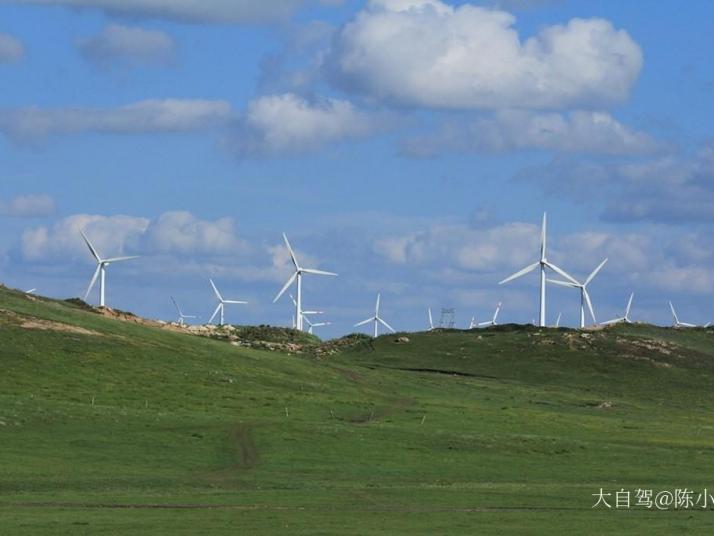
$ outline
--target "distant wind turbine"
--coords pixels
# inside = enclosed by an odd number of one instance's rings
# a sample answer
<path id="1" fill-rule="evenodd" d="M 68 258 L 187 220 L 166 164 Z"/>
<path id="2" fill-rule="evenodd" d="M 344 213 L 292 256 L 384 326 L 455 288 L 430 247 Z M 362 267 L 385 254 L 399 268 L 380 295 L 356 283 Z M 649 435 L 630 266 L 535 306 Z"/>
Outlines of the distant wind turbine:
<path id="1" fill-rule="evenodd" d="M 304 319 L 305 321 L 308 325 L 308 332 L 309 334 L 313 334 L 313 332 L 314 328 L 331 325 L 331 322 L 327 321 L 328 322 L 314 322 L 316 323 L 311 322 L 308 316 L 305 316 Z M 306 315 L 306 312 L 302 313 Z"/>
<path id="2" fill-rule="evenodd" d="M 698 327 L 694 324 L 682 322 L 680 321 L 673 305 L 671 301 L 669 303 L 670 307 L 674 320 L 674 327 L 677 328 L 691 328 Z"/>
<path id="3" fill-rule="evenodd" d="M 619 318 L 612 319 L 602 323 L 601 325 L 610 325 L 620 323 L 632 324 L 633 323 L 630 317 L 630 313 L 633 300 L 635 294 L 631 292 L 625 312 L 624 316 Z"/>
<path id="4" fill-rule="evenodd" d="M 478 327 L 478 323 L 475 316 L 472 316 L 471 321 L 470 319 L 469 330 L 470 330 Z"/>
<path id="5" fill-rule="evenodd" d="M 110 264 L 133 259 L 138 258 L 138 256 L 127 256 L 102 259 L 82 229 L 79 230 L 84 240 L 92 255 L 96 259 L 97 266 L 83 299 L 86 301 L 98 277 L 100 277 L 100 306 L 105 308 L 105 295 L 106 269 Z"/>
<path id="6" fill-rule="evenodd" d="M 379 314 L 380 304 L 380 295 L 378 292 L 377 299 L 375 309 L 375 315 L 354 325 L 357 327 L 373 322 L 374 324 L 374 337 L 377 338 L 378 336 L 378 327 L 380 323 L 395 334 L 396 332 L 386 321 L 381 318 Z"/>
<path id="7" fill-rule="evenodd" d="M 173 296 L 170 296 L 171 300 L 173 303 L 177 311 L 179 316 L 177 320 L 177 323 L 182 326 L 185 325 L 185 319 L 193 319 L 198 318 L 194 315 L 185 315 L 176 301 Z"/>
<path id="8" fill-rule="evenodd" d="M 573 283 L 578 282 L 563 270 L 547 260 L 546 253 L 547 223 L 547 214 L 544 213 L 542 222 L 540 260 L 526 267 L 505 279 L 498 284 L 504 284 L 527 274 L 540 267 L 540 309 L 539 324 L 542 328 L 546 326 L 546 267 Z"/>
<path id="9" fill-rule="evenodd" d="M 483 322 L 478 324 L 479 327 L 497 326 L 497 318 L 501 308 L 501 302 L 499 302 L 492 318 L 490 321 Z"/>
<path id="10" fill-rule="evenodd" d="M 227 300 L 224 299 L 213 281 L 209 277 L 209 281 L 219 302 L 214 312 L 207 323 L 212 323 L 217 314 L 220 312 L 220 326 L 224 325 L 224 315 L 225 305 L 232 304 L 245 304 L 249 303 L 245 301 Z"/>
<path id="11" fill-rule="evenodd" d="M 280 298 L 294 282 L 296 282 L 297 290 L 295 305 L 296 309 L 296 329 L 303 331 L 303 313 L 301 309 L 302 299 L 302 275 L 306 274 L 334 276 L 338 274 L 330 272 L 313 269 L 302 268 L 299 264 L 292 248 L 285 233 L 283 233 L 283 237 L 291 258 L 295 270 L 273 301 L 273 303 L 277 302 Z"/>
<path id="12" fill-rule="evenodd" d="M 583 283 L 554 280 L 548 279 L 548 282 L 558 285 L 572 288 L 576 288 L 580 290 L 581 297 L 580 310 L 580 327 L 581 329 L 585 327 L 585 307 L 586 303 L 594 323 L 597 324 L 593 306 L 587 287 L 607 262 L 609 260 L 606 258 L 591 273 Z"/>

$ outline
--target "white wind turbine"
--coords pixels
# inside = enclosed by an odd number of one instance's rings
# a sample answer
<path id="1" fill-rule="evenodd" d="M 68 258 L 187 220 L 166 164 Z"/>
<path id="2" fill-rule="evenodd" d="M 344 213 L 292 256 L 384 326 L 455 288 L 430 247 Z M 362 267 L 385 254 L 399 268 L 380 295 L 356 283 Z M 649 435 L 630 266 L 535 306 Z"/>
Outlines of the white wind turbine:
<path id="1" fill-rule="evenodd" d="M 526 267 L 505 279 L 498 284 L 504 284 L 527 274 L 540 267 L 540 309 L 539 324 L 542 328 L 546 326 L 546 268 L 548 268 L 570 281 L 577 283 L 574 279 L 563 270 L 547 260 L 546 253 L 547 221 L 547 214 L 544 213 L 542 222 L 541 239 L 541 247 L 540 260 Z"/>
<path id="2" fill-rule="evenodd" d="M 471 320 L 470 321 L 469 327 L 468 329 L 470 330 L 475 328 L 478 327 L 478 323 L 475 316 L 472 316 Z"/>
<path id="3" fill-rule="evenodd" d="M 496 326 L 497 324 L 497 318 L 501 308 L 501 302 L 499 302 L 493 316 L 492 320 L 480 323 L 477 325 L 480 327 Z"/>
<path id="4" fill-rule="evenodd" d="M 220 324 L 218 325 L 224 326 L 224 315 L 225 305 L 230 304 L 245 304 L 249 303 L 245 301 L 227 300 L 224 299 L 219 291 L 213 281 L 209 277 L 209 281 L 219 302 L 214 312 L 207 323 L 212 323 L 217 314 L 220 312 Z"/>
<path id="5" fill-rule="evenodd" d="M 672 314 L 675 322 L 674 325 L 675 328 L 691 328 L 698 327 L 694 324 L 682 322 L 679 319 L 677 314 L 671 301 L 669 303 Z"/>
<path id="6" fill-rule="evenodd" d="M 587 290 L 587 287 L 607 262 L 609 260 L 606 258 L 592 272 L 583 283 L 554 280 L 548 279 L 548 282 L 558 285 L 567 287 L 580 289 L 581 298 L 580 309 L 580 327 L 581 329 L 585 327 L 585 309 L 586 303 L 594 323 L 597 324 L 597 323 L 591 299 Z"/>
<path id="7" fill-rule="evenodd" d="M 379 316 L 380 300 L 380 295 L 378 292 L 377 299 L 375 309 L 375 315 L 354 325 L 357 327 L 373 322 L 374 324 L 374 338 L 378 338 L 378 327 L 380 323 L 394 333 L 396 332 L 388 323 Z"/>
<path id="8" fill-rule="evenodd" d="M 304 320 L 308 325 L 308 332 L 309 334 L 313 334 L 313 332 L 314 328 L 331 325 L 331 322 L 328 321 L 324 322 L 314 322 L 316 323 L 311 322 L 308 316 L 304 316 Z M 303 312 L 304 315 L 308 313 L 304 312 Z"/>
<path id="9" fill-rule="evenodd" d="M 289 252 L 295 270 L 273 301 L 274 304 L 296 280 L 297 296 L 295 303 L 296 311 L 296 319 L 295 328 L 301 331 L 303 330 L 303 313 L 301 309 L 302 297 L 302 275 L 306 274 L 334 276 L 338 274 L 330 272 L 313 269 L 302 268 L 299 264 L 292 248 L 285 233 L 283 233 L 284 240 Z"/>
<path id="10" fill-rule="evenodd" d="M 609 325 L 618 323 L 622 323 L 631 324 L 633 323 L 630 317 L 630 312 L 634 296 L 634 293 L 631 293 L 628 302 L 624 316 L 620 318 L 616 318 L 602 323 L 601 325 Z"/>
<path id="11" fill-rule="evenodd" d="M 314 310 L 309 310 L 307 311 L 301 310 L 301 315 L 304 317 L 311 315 L 320 315 L 325 313 L 322 311 Z M 292 294 L 288 294 L 296 309 L 298 305 L 296 300 L 295 299 Z"/>
<path id="12" fill-rule="evenodd" d="M 105 308 L 105 295 L 106 273 L 106 269 L 110 264 L 133 259 L 138 258 L 138 256 L 127 256 L 102 259 L 82 229 L 79 230 L 86 244 L 97 263 L 97 267 L 94 273 L 83 299 L 86 301 L 98 277 L 100 277 L 100 306 Z"/>
<path id="13" fill-rule="evenodd" d="M 185 319 L 193 319 L 198 318 L 194 315 L 185 315 L 176 301 L 173 296 L 170 296 L 171 300 L 173 303 L 177 311 L 179 316 L 177 320 L 177 323 L 182 326 L 185 325 Z"/>

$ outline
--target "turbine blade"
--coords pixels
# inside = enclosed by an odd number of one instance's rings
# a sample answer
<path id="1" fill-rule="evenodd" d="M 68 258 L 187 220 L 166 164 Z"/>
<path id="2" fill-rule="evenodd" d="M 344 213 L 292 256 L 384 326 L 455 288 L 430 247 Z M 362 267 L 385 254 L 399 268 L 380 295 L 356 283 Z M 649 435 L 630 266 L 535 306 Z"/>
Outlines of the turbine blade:
<path id="1" fill-rule="evenodd" d="M 432 313 L 430 308 L 428 308 L 428 312 L 429 324 L 430 329 L 433 329 L 433 326 Z"/>
<path id="2" fill-rule="evenodd" d="M 219 300 L 220 301 L 221 301 L 222 303 L 223 299 L 219 291 L 213 281 L 209 277 L 209 281 L 213 289 L 215 294 Z"/>
<path id="3" fill-rule="evenodd" d="M 292 294 L 288 294 L 294 306 L 297 307 L 297 303 L 293 295 Z"/>
<path id="4" fill-rule="evenodd" d="M 675 323 L 679 324 L 679 322 L 677 314 L 675 310 L 671 301 L 669 303 L 673 317 L 674 317 Z"/>
<path id="5" fill-rule="evenodd" d="M 561 276 L 575 284 L 579 286 L 580 285 L 577 280 L 570 275 L 562 269 L 555 265 L 549 262 L 545 262 L 546 266 L 557 273 Z"/>
<path id="6" fill-rule="evenodd" d="M 546 280 L 550 283 L 553 284 L 570 288 L 580 288 L 580 285 L 576 285 L 572 283 L 564 281 L 549 279 Z"/>
<path id="7" fill-rule="evenodd" d="M 540 264 L 540 262 L 535 262 L 537 263 L 532 264 L 508 277 L 500 282 L 499 284 L 503 284 L 507 283 L 524 275 L 536 269 Z"/>
<path id="8" fill-rule="evenodd" d="M 615 319 L 609 320 L 601 323 L 600 325 L 609 325 L 617 323 L 622 322 L 626 319 L 622 318 L 617 318 Z"/>
<path id="9" fill-rule="evenodd" d="M 295 271 L 285 284 L 277 295 L 273 301 L 273 303 L 277 302 L 279 298 L 283 295 L 292 284 L 295 280 L 299 272 Z"/>
<path id="10" fill-rule="evenodd" d="M 100 257 L 98 253 L 86 235 L 83 230 L 80 229 L 80 232 L 83 238 L 91 253 L 97 261 L 101 262 L 102 259 Z"/>
<path id="11" fill-rule="evenodd" d="M 300 270 L 296 257 L 287 237 L 285 233 L 283 233 L 283 237 L 286 245 L 288 249 L 292 261 L 294 265 L 296 270 Z"/>
<path id="12" fill-rule="evenodd" d="M 597 324 L 597 321 L 595 315 L 594 310 L 591 299 L 588 292 L 587 291 L 583 286 L 582 291 L 584 294 L 585 300 L 587 304 L 589 310 L 594 323 Z"/>
<path id="13" fill-rule="evenodd" d="M 336 276 L 339 274 L 335 273 L 321 270 L 313 269 L 301 269 L 302 272 L 305 273 L 317 275 Z"/>
<path id="14" fill-rule="evenodd" d="M 499 302 L 495 311 L 492 322 L 493 322 L 494 326 L 496 324 L 497 318 L 501 308 L 501 302 Z"/>
<path id="15" fill-rule="evenodd" d="M 86 301 L 99 275 L 101 268 L 101 264 L 98 264 L 96 269 L 90 282 L 86 292 L 84 296 L 83 300 Z"/>
<path id="16" fill-rule="evenodd" d="M 117 257 L 108 259 L 106 259 L 102 262 L 110 263 L 112 263 L 119 262 L 139 258 L 139 256 L 125 256 L 121 257 Z"/>
<path id="17" fill-rule="evenodd" d="M 598 266 L 588 277 L 584 283 L 584 285 L 588 285 L 594 278 L 608 261 L 608 258 L 605 258 Z"/>
<path id="18" fill-rule="evenodd" d="M 391 333 L 396 333 L 396 332 L 387 322 L 382 319 L 378 317 L 377 316 L 377 321 L 379 322 L 391 331 L 393 332 Z"/>
<path id="19" fill-rule="evenodd" d="M 542 221 L 541 238 L 541 260 L 546 260 L 546 251 L 547 229 L 547 214 L 548 213 L 544 212 Z"/>
<path id="20" fill-rule="evenodd" d="M 182 312 L 179 306 L 173 296 L 170 296 L 171 300 L 180 316 L 183 316 Z"/>
<path id="21" fill-rule="evenodd" d="M 380 301 L 381 297 L 381 293 L 378 293 L 376 302 L 375 313 L 375 317 L 378 317 L 379 315 Z"/>
<path id="22" fill-rule="evenodd" d="M 358 327 L 369 323 L 374 321 L 376 319 L 373 317 L 371 317 L 354 325 L 354 327 Z"/>
<path id="23" fill-rule="evenodd" d="M 223 304 L 219 303 L 214 312 L 208 321 L 209 324 L 211 324 L 216 316 L 219 312 Z"/>
<path id="24" fill-rule="evenodd" d="M 626 310 L 625 317 L 627 320 L 629 317 L 630 311 L 634 296 L 634 293 L 631 293 Z"/>
<path id="25" fill-rule="evenodd" d="M 228 300 L 224 300 L 223 303 L 226 304 L 248 304 L 248 302 L 246 301 Z"/>

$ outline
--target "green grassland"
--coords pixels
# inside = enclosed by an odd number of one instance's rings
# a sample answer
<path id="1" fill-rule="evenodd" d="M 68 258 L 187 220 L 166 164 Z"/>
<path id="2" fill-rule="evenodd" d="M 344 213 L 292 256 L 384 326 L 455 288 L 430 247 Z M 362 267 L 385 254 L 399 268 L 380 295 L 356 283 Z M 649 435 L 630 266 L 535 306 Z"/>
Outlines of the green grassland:
<path id="1" fill-rule="evenodd" d="M 0 288 L 0 534 L 387 534 L 635 534 L 712 533 L 714 513 L 711 509 L 593 509 L 593 492 L 644 489 L 714 489 L 714 329 L 675 330 L 637 324 L 590 332 L 505 326 L 482 330 L 408 334 L 408 343 L 386 335 L 371 343 L 357 337 L 328 356 L 311 339 L 301 354 L 251 349 L 208 338 L 106 318 L 75 303 L 47 300 Z M 255 328 L 244 332 L 254 339 L 274 332 Z M 278 340 L 293 340 L 283 331 L 275 332 Z"/>

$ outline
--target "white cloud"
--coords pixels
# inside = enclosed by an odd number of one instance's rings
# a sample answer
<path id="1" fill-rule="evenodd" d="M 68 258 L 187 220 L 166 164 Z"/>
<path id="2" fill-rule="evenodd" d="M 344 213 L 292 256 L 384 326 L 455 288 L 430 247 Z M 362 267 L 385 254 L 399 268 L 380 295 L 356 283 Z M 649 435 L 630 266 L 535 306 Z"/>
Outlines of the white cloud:
<path id="1" fill-rule="evenodd" d="M 378 127 L 378 118 L 358 110 L 348 101 L 335 99 L 319 98 L 308 100 L 292 93 L 259 97 L 250 103 L 241 124 L 241 128 L 228 141 L 234 150 L 243 155 L 267 154 L 306 151 L 315 149 L 326 144 L 367 135 Z"/>
<path id="2" fill-rule="evenodd" d="M 23 258 L 28 261 L 42 261 L 60 259 L 92 259 L 80 235 L 80 229 L 85 231 L 100 254 L 107 257 L 120 255 L 135 251 L 139 239 L 146 230 L 150 222 L 145 218 L 118 215 L 109 217 L 96 215 L 77 214 L 59 220 L 51 227 L 43 226 L 25 231 L 22 236 L 21 247 Z"/>
<path id="3" fill-rule="evenodd" d="M 75 8 L 96 9 L 112 14 L 173 20 L 194 23 L 260 23 L 284 20 L 303 4 L 307 3 L 306 0 L 268 0 L 264 1 L 250 0 L 2 0 L 6 2 L 33 5 L 54 5 Z M 335 2 L 321 2 L 328 5 Z"/>
<path id="4" fill-rule="evenodd" d="M 445 123 L 438 132 L 419 138 L 408 139 L 403 145 L 403 151 L 414 156 L 431 156 L 445 152 L 500 152 L 524 149 L 537 149 L 564 152 L 607 154 L 634 154 L 651 153 L 661 146 L 647 134 L 632 130 L 604 112 L 573 111 L 566 114 L 508 110 L 501 111 L 469 121 L 453 121 Z"/>
<path id="5" fill-rule="evenodd" d="M 36 217 L 47 216 L 53 214 L 55 210 L 55 205 L 54 201 L 50 196 L 43 194 L 36 195 L 34 194 L 16 196 L 7 202 L 0 201 L 0 215 L 14 217 Z"/>
<path id="6" fill-rule="evenodd" d="M 22 257 L 27 261 L 38 261 L 91 259 L 79 231 L 84 230 L 101 255 L 112 256 L 127 254 L 141 254 L 146 256 L 183 257 L 190 255 L 207 255 L 206 263 L 220 256 L 234 256 L 247 252 L 248 246 L 237 234 L 234 223 L 231 218 L 222 218 L 215 221 L 202 220 L 188 212 L 175 211 L 164 213 L 153 221 L 147 218 L 120 215 L 112 216 L 77 214 L 59 220 L 50 227 L 44 226 L 26 230 L 23 234 L 21 244 Z"/>
<path id="7" fill-rule="evenodd" d="M 438 0 L 374 0 L 341 29 L 325 65 L 335 80 L 342 88 L 407 105 L 441 108 L 550 108 L 599 106 L 624 100 L 641 69 L 642 55 L 640 48 L 625 31 L 615 29 L 609 21 L 601 19 L 572 19 L 567 24 L 546 27 L 534 36 L 522 41 L 514 28 L 515 18 L 507 12 L 479 7 L 469 4 L 453 7 Z"/>
<path id="8" fill-rule="evenodd" d="M 21 42 L 12 36 L 8 34 L 0 32 L 0 63 L 12 63 L 21 60 L 24 55 L 24 48 Z"/>
<path id="9" fill-rule="evenodd" d="M 123 63 L 133 65 L 169 65 L 174 58 L 176 46 L 172 38 L 163 32 L 156 30 L 147 30 L 142 28 L 125 26 L 117 24 L 109 24 L 97 35 L 79 42 L 77 46 L 83 57 L 96 66 L 101 67 L 107 67 L 117 63 Z"/>
<path id="10" fill-rule="evenodd" d="M 163 214 L 147 228 L 144 238 L 144 246 L 146 250 L 158 253 L 234 255 L 244 250 L 247 246 L 244 241 L 238 238 L 234 222 L 231 218 L 222 218 L 215 221 L 200 220 L 191 213 L 183 211 L 174 211 Z"/>
<path id="11" fill-rule="evenodd" d="M 112 109 L 85 108 L 65 108 L 45 109 L 34 107 L 29 108 L 0 110 L 0 131 L 16 142 L 34 142 L 54 134 L 78 134 L 90 132 L 115 134 L 188 132 L 225 124 L 233 118 L 232 106 L 226 101 L 192 99 L 166 99 L 164 100 L 147 100 Z"/>

